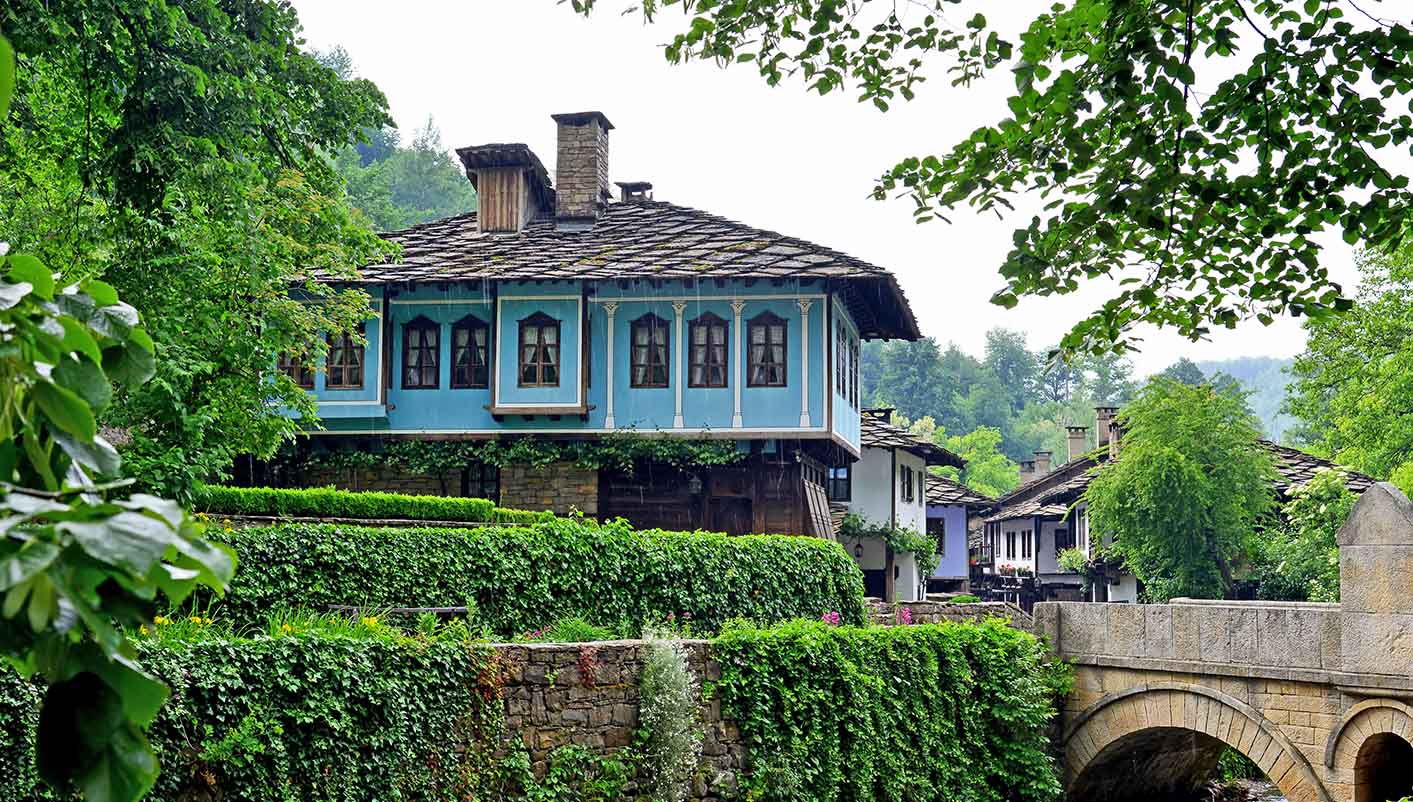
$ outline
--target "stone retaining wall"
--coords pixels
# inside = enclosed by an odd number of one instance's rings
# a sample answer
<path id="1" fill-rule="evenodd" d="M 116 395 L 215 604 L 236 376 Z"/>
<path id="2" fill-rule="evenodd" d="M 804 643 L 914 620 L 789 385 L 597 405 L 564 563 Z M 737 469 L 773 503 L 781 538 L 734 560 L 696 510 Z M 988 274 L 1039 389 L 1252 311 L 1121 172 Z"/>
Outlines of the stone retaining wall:
<path id="1" fill-rule="evenodd" d="M 872 623 L 886 626 L 900 623 L 900 610 L 907 609 L 910 615 L 910 622 L 914 624 L 928 624 L 948 621 L 957 622 L 971 622 L 986 618 L 1007 618 L 1017 628 L 1027 631 L 1032 629 L 1032 618 L 1017 606 L 1001 602 L 952 603 L 943 601 L 903 601 L 891 603 L 870 599 L 868 603 L 868 615 Z"/>
<path id="2" fill-rule="evenodd" d="M 528 751 L 537 775 L 545 773 L 550 750 L 573 743 L 601 755 L 630 745 L 638 722 L 639 678 L 649 650 L 647 641 L 615 641 L 577 644 L 502 644 L 496 646 L 503 664 L 507 738 L 511 745 L 518 741 Z M 702 760 L 691 799 L 712 802 L 733 796 L 745 752 L 737 727 L 722 717 L 718 700 L 701 704 Z M 699 683 L 720 679 L 720 667 L 709 656 L 709 642 L 702 640 L 686 641 L 689 663 Z"/>
<path id="3" fill-rule="evenodd" d="M 303 471 L 297 478 L 296 485 L 302 487 L 321 487 L 332 486 L 338 489 L 359 492 L 375 491 L 419 495 L 461 496 L 461 479 L 459 471 L 440 475 L 410 473 L 389 467 L 355 470 L 320 467 Z"/>
<path id="4" fill-rule="evenodd" d="M 599 515 L 599 476 L 597 471 L 579 468 L 571 462 L 560 462 L 540 468 L 524 466 L 508 466 L 501 470 L 501 498 L 499 503 L 503 507 L 536 511 L 550 510 L 557 514 L 564 515 L 576 510 L 591 518 Z"/>

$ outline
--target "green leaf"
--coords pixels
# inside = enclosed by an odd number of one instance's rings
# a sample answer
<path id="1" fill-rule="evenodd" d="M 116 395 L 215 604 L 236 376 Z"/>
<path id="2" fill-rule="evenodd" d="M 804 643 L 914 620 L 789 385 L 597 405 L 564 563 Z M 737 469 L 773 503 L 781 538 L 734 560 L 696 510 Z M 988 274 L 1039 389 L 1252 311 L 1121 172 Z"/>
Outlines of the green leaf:
<path id="1" fill-rule="evenodd" d="M 100 280 L 92 279 L 82 283 L 81 287 L 96 303 L 100 307 L 115 305 L 119 303 L 118 294 L 112 286 Z"/>
<path id="2" fill-rule="evenodd" d="M 112 397 L 112 387 L 107 377 L 98 365 L 84 357 L 70 358 L 62 360 L 52 373 L 52 378 L 60 385 L 72 391 L 85 401 L 94 412 L 98 412 L 107 407 Z"/>
<path id="3" fill-rule="evenodd" d="M 99 348 L 97 342 L 86 328 L 71 317 L 65 316 L 58 319 L 64 330 L 62 345 L 67 351 L 81 353 L 88 357 L 96 364 L 102 364 L 102 352 Z"/>
<path id="4" fill-rule="evenodd" d="M 121 466 L 121 457 L 114 447 L 100 436 L 96 436 L 90 441 L 85 442 L 56 429 L 50 429 L 55 440 L 63 451 L 75 462 L 101 476 L 113 476 L 119 473 Z"/>
<path id="5" fill-rule="evenodd" d="M 32 285 L 34 293 L 45 300 L 52 300 L 55 287 L 53 275 L 36 257 L 25 254 L 16 254 L 8 257 L 7 262 L 9 266 L 8 277 L 16 283 L 28 283 Z"/>
<path id="6" fill-rule="evenodd" d="M 49 567 L 61 553 L 61 549 L 55 544 L 39 541 L 31 541 L 14 554 L 0 562 L 0 590 L 7 590 L 28 581 Z"/>
<path id="7" fill-rule="evenodd" d="M 15 284 L 0 281 L 0 310 L 10 309 L 17 305 L 32 292 L 33 286 L 26 282 Z"/>
<path id="8" fill-rule="evenodd" d="M 57 428 L 86 441 L 91 441 L 96 435 L 97 426 L 92 410 L 80 397 L 70 390 L 52 383 L 41 382 L 34 386 L 34 397 L 45 417 Z"/>
<path id="9" fill-rule="evenodd" d="M 0 125 L 8 116 L 9 110 L 15 89 L 16 81 L 16 60 L 13 48 L 9 42 L 4 36 L 0 34 Z"/>
<path id="10" fill-rule="evenodd" d="M 165 522 L 136 512 L 123 512 L 104 520 L 89 522 L 66 521 L 56 525 L 63 531 L 73 536 L 83 550 L 99 561 L 124 568 L 138 575 L 147 575 L 169 547 L 175 545 L 181 540 Z"/>

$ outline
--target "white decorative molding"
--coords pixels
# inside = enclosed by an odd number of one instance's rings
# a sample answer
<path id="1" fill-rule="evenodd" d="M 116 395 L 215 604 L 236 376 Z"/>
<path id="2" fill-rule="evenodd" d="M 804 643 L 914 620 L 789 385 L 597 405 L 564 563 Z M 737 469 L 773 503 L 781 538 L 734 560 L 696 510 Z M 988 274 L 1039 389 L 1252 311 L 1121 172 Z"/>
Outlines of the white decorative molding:
<path id="1" fill-rule="evenodd" d="M 615 302 L 604 302 L 602 306 L 606 316 L 606 405 L 606 415 L 604 423 L 604 429 L 612 430 L 616 428 L 614 409 L 614 350 L 615 332 L 614 325 L 615 315 L 619 304 Z"/>
<path id="2" fill-rule="evenodd" d="M 733 336 L 734 356 L 733 360 L 734 376 L 733 386 L 734 400 L 732 427 L 738 429 L 743 428 L 742 406 L 743 364 L 742 342 L 743 338 L 742 318 L 746 305 L 744 300 L 737 299 L 732 301 L 730 305 L 733 313 L 734 323 L 734 332 Z"/>
<path id="3" fill-rule="evenodd" d="M 677 301 L 672 303 L 675 319 L 675 341 L 673 345 L 673 354 L 675 373 L 674 387 L 675 391 L 675 410 L 673 427 L 677 429 L 685 428 L 683 409 L 683 328 L 684 314 L 688 304 L 684 301 Z"/>
<path id="4" fill-rule="evenodd" d="M 811 426 L 808 401 L 809 377 L 809 312 L 814 300 L 803 298 L 799 298 L 796 302 L 801 312 L 801 407 L 799 424 L 803 429 Z"/>

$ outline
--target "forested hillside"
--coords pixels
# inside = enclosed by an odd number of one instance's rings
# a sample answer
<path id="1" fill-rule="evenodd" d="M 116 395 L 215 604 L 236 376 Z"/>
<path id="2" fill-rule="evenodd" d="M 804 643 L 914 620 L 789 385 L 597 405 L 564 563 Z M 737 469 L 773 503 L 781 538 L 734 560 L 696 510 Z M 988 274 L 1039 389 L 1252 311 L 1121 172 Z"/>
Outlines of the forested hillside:
<path id="1" fill-rule="evenodd" d="M 1265 437 L 1285 443 L 1287 431 L 1297 424 L 1295 419 L 1282 411 L 1291 377 L 1288 371 L 1294 362 L 1293 358 L 1252 356 L 1223 360 L 1197 362 L 1197 366 L 1208 376 L 1224 374 L 1236 379 L 1247 394 L 1247 404 L 1260 420 Z"/>

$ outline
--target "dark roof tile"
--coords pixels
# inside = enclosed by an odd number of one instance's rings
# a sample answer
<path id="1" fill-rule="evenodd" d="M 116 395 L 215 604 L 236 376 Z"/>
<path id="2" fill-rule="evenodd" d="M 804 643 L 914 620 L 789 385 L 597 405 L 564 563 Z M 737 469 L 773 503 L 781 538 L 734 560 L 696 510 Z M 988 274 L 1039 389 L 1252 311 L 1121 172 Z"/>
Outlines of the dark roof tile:
<path id="1" fill-rule="evenodd" d="M 866 337 L 915 339 L 921 336 L 916 319 L 895 277 L 884 268 L 804 240 L 752 227 L 693 209 L 656 200 L 610 204 L 594 225 L 561 230 L 549 216 L 536 218 L 519 233 L 479 233 L 474 212 L 426 223 L 384 236 L 402 246 L 401 262 L 366 266 L 359 272 L 364 283 L 473 280 L 514 281 L 524 280 L 713 279 L 747 278 L 797 280 L 837 280 L 843 284 L 845 300 Z"/>

